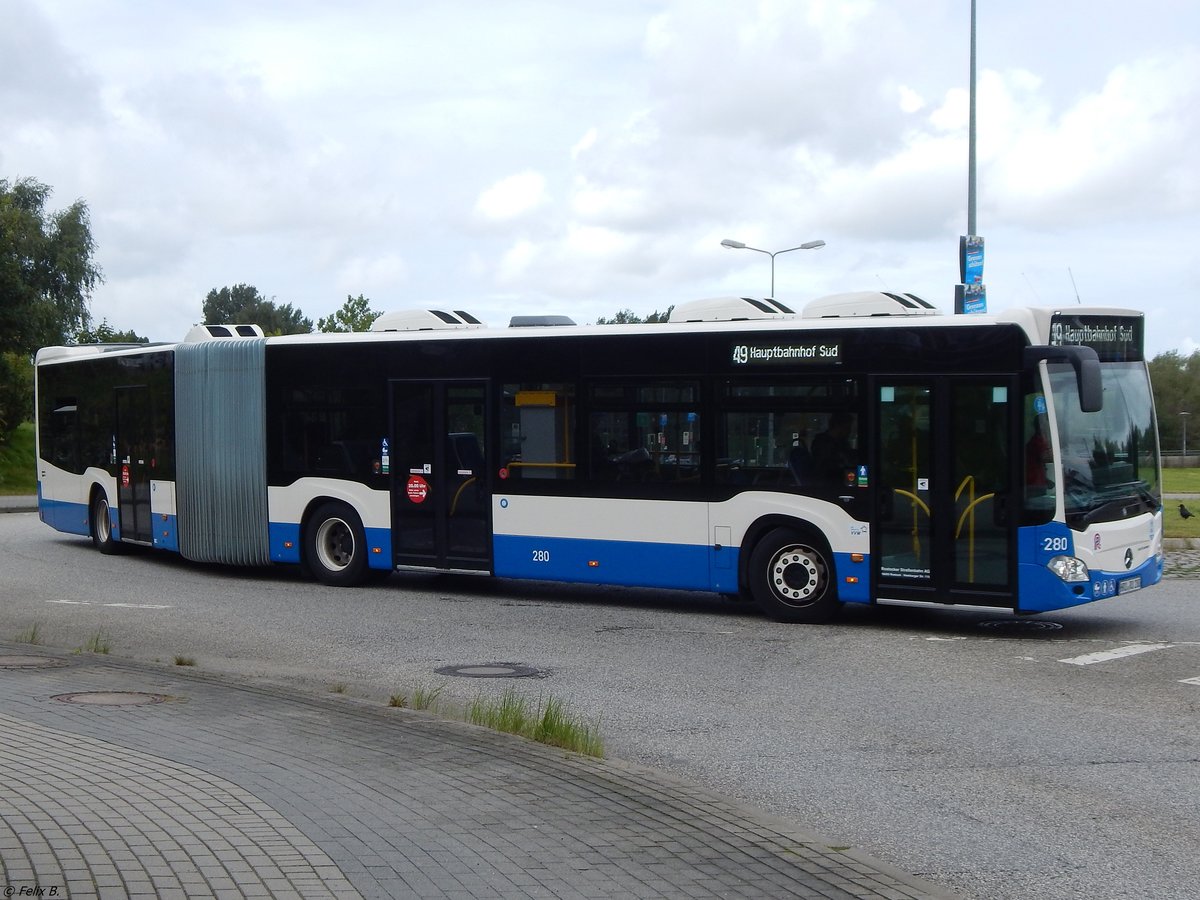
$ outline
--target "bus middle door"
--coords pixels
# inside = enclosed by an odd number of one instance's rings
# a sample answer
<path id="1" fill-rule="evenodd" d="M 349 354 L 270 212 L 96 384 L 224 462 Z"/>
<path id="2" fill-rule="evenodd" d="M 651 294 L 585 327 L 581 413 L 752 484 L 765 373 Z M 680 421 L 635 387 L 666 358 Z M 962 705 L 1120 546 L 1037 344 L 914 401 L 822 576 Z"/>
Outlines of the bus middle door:
<path id="1" fill-rule="evenodd" d="M 398 567 L 477 572 L 491 571 L 490 499 L 486 465 L 486 383 L 481 381 L 395 381 L 391 382 L 392 440 L 390 452 L 394 566 Z"/>

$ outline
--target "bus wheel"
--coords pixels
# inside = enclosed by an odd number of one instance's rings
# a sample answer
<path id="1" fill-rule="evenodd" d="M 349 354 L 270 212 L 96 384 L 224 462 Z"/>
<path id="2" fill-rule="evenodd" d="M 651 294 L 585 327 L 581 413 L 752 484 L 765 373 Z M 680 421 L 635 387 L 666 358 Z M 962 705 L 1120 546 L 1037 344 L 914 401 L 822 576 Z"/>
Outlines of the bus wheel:
<path id="1" fill-rule="evenodd" d="M 361 585 L 367 574 L 367 554 L 364 533 L 360 518 L 350 507 L 338 502 L 329 502 L 318 507 L 310 518 L 305 533 L 305 561 L 314 576 L 322 583 L 337 586 Z"/>
<path id="2" fill-rule="evenodd" d="M 92 500 L 89 515 L 89 528 L 93 544 L 102 554 L 111 555 L 118 552 L 120 546 L 113 536 L 109 504 L 103 490 L 97 490 Z"/>
<path id="3" fill-rule="evenodd" d="M 780 621 L 799 623 L 817 624 L 829 621 L 840 607 L 834 582 L 834 570 L 828 553 L 802 533 L 788 528 L 777 528 L 758 541 L 751 554 L 747 576 L 751 595 L 765 614 Z"/>

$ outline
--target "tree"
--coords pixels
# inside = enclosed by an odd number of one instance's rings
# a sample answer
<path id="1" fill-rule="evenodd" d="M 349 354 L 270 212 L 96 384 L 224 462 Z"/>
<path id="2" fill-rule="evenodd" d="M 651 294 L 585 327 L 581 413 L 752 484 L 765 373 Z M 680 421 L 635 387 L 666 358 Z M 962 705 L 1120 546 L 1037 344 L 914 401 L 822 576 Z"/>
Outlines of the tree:
<path id="1" fill-rule="evenodd" d="M 320 318 L 317 323 L 317 330 L 324 333 L 367 332 L 375 320 L 382 314 L 369 308 L 369 301 L 361 294 L 356 298 L 348 295 L 343 307 L 328 317 Z"/>
<path id="2" fill-rule="evenodd" d="M 267 335 L 295 334 L 312 332 L 313 327 L 312 320 L 304 317 L 303 312 L 290 304 L 276 305 L 274 298 L 269 300 L 262 296 L 255 286 L 239 284 L 232 287 L 210 290 L 204 302 L 202 313 L 206 324 L 258 324 Z"/>
<path id="3" fill-rule="evenodd" d="M 604 325 L 611 324 L 659 324 L 668 322 L 674 306 L 670 305 L 665 312 L 655 311 L 643 318 L 627 308 L 620 311 L 610 318 L 599 317 L 596 324 Z"/>
<path id="4" fill-rule="evenodd" d="M 115 331 L 105 318 L 94 331 L 86 328 L 79 330 L 74 339 L 75 344 L 119 343 L 149 343 L 148 338 L 138 336 L 133 330 Z"/>
<path id="5" fill-rule="evenodd" d="M 1180 412 L 1187 412 L 1192 417 L 1199 418 L 1200 408 L 1200 349 L 1185 358 L 1177 351 L 1169 351 L 1153 358 L 1148 364 L 1152 382 L 1155 407 L 1157 413 L 1161 445 L 1164 450 L 1175 451 L 1182 449 L 1183 421 Z M 1200 425 L 1189 421 L 1189 447 L 1200 448 Z"/>
<path id="6" fill-rule="evenodd" d="M 45 207 L 53 189 L 31 177 L 11 182 L 0 178 L 0 351 L 31 354 L 40 346 L 64 344 L 71 335 L 90 324 L 88 305 L 92 291 L 103 280 L 100 268 L 92 260 L 94 248 L 87 205 L 80 199 L 60 212 L 48 212 Z"/>
<path id="7" fill-rule="evenodd" d="M 12 433 L 21 423 L 32 419 L 33 407 L 33 367 L 31 359 L 27 354 L 12 352 L 0 353 L 0 445 L 5 444 Z"/>

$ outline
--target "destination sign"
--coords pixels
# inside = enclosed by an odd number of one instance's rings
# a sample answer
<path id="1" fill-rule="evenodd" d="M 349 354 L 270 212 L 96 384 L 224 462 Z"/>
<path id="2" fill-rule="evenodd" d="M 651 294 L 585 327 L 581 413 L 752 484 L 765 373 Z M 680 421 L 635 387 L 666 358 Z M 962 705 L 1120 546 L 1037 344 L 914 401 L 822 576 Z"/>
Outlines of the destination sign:
<path id="1" fill-rule="evenodd" d="M 837 363 L 841 361 L 840 343 L 833 341 L 802 341 L 798 342 L 779 342 L 748 344 L 735 344 L 732 348 L 731 359 L 734 366 L 809 364 L 814 363 Z"/>
<path id="2" fill-rule="evenodd" d="M 1051 320 L 1050 333 L 1050 344 L 1054 346 L 1088 346 L 1095 350 L 1101 361 L 1136 361 L 1142 359 L 1142 335 L 1143 321 L 1141 317 L 1054 314 Z"/>

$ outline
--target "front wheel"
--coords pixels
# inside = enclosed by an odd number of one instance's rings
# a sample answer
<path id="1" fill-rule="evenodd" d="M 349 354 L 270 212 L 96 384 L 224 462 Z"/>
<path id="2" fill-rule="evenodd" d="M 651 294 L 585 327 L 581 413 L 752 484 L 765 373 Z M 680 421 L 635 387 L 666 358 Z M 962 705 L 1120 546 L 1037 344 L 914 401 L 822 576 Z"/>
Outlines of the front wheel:
<path id="1" fill-rule="evenodd" d="M 783 622 L 817 624 L 829 621 L 840 607 L 835 584 L 835 571 L 828 551 L 806 535 L 790 528 L 779 528 L 770 532 L 757 542 L 750 556 L 747 580 L 751 596 L 766 615 Z"/>
<path id="2" fill-rule="evenodd" d="M 322 583 L 335 586 L 351 586 L 361 584 L 367 576 L 367 551 L 364 532 L 359 516 L 347 505 L 337 502 L 329 502 L 318 507 L 309 519 L 305 534 L 305 561 L 312 574 Z"/>
<path id="3" fill-rule="evenodd" d="M 116 554 L 119 550 L 119 543 L 114 537 L 113 533 L 110 507 L 105 493 L 101 490 L 97 490 L 90 505 L 89 522 L 89 528 L 93 544 L 102 554 L 109 555 Z"/>

